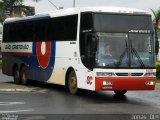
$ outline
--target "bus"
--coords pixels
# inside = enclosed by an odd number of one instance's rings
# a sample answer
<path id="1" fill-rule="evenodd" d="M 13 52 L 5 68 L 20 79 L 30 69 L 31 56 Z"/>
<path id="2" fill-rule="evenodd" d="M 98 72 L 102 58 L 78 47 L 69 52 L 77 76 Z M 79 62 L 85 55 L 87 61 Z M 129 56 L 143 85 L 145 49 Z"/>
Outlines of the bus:
<path id="1" fill-rule="evenodd" d="M 0 24 L 0 60 L 2 58 L 1 49 L 2 37 L 2 26 Z"/>
<path id="2" fill-rule="evenodd" d="M 75 94 L 81 89 L 96 91 L 113 91 L 118 95 L 122 95 L 131 90 L 154 90 L 155 88 L 156 75 L 155 62 L 155 47 L 154 32 L 151 15 L 147 11 L 129 8 L 113 7 L 82 7 L 80 8 L 72 8 L 43 13 L 23 18 L 11 19 L 7 19 L 4 23 L 3 32 L 2 55 L 3 62 L 2 69 L 3 73 L 14 78 L 14 82 L 18 84 L 27 84 L 28 80 L 33 80 L 67 86 L 70 93 Z"/>

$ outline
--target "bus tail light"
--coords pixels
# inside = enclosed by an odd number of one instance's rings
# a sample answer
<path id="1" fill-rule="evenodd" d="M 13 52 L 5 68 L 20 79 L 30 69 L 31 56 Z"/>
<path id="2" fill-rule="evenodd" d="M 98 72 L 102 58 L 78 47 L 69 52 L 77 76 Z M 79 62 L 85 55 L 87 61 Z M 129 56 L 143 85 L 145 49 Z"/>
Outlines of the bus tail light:
<path id="1" fill-rule="evenodd" d="M 146 84 L 147 86 L 154 85 L 155 85 L 155 82 L 153 81 L 147 81 Z"/>

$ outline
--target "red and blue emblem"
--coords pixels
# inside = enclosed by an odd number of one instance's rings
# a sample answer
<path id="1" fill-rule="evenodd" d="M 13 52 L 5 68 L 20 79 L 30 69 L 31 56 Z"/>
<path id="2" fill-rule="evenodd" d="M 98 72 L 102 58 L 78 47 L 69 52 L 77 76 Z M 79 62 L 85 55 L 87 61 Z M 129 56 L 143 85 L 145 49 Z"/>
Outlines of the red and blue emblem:
<path id="1" fill-rule="evenodd" d="M 54 69 L 55 60 L 56 44 L 54 40 L 45 40 L 41 41 L 34 41 L 33 44 L 33 51 L 32 49 L 33 53 L 31 58 L 30 56 L 28 63 L 29 61 L 30 66 L 29 68 L 30 79 L 32 79 L 40 81 L 45 81 L 49 80 L 50 77 Z"/>
<path id="2" fill-rule="evenodd" d="M 36 54 L 38 61 L 38 62 L 40 66 L 40 67 L 44 69 L 48 67 L 50 61 L 51 53 L 51 42 L 50 41 L 44 42 L 46 41 L 42 42 L 38 42 L 36 45 Z"/>

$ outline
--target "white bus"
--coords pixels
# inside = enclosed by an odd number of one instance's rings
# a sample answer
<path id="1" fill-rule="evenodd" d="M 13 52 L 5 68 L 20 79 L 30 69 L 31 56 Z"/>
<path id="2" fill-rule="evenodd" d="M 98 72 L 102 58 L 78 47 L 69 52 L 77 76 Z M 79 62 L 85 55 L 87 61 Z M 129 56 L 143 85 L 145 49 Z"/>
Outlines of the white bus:
<path id="1" fill-rule="evenodd" d="M 2 38 L 2 26 L 0 24 L 0 60 L 2 58 L 1 51 Z"/>
<path id="2" fill-rule="evenodd" d="M 4 22 L 4 26 L 2 51 L 3 53 L 2 58 L 3 62 L 2 69 L 4 74 L 14 77 L 14 82 L 18 84 L 26 84 L 28 80 L 33 80 L 42 81 L 55 84 L 64 85 L 68 87 L 70 92 L 73 94 L 77 93 L 78 89 L 85 89 L 94 91 L 105 90 L 113 91 L 117 94 L 124 94 L 129 90 L 154 90 L 156 78 L 154 40 L 154 31 L 151 16 L 148 12 L 141 10 L 127 8 L 113 7 L 88 7 L 84 8 L 73 8 L 55 11 L 47 13 L 39 14 L 30 17 L 15 19 L 9 19 Z"/>

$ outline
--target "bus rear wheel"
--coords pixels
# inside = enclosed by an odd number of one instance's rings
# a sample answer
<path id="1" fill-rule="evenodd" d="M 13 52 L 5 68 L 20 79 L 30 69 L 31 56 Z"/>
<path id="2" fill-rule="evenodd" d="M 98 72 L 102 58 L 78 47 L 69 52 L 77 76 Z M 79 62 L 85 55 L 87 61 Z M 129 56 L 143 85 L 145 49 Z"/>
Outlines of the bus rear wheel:
<path id="1" fill-rule="evenodd" d="M 76 75 L 74 71 L 71 71 L 69 74 L 68 80 L 68 84 L 69 92 L 72 94 L 76 94 L 78 90 L 77 85 L 77 79 Z"/>
<path id="2" fill-rule="evenodd" d="M 125 90 L 118 90 L 114 91 L 115 94 L 119 96 L 121 96 L 127 93 L 127 91 Z"/>
<path id="3" fill-rule="evenodd" d="M 21 70 L 20 76 L 21 82 L 23 85 L 26 85 L 28 81 L 26 74 L 25 66 L 23 66 Z"/>
<path id="4" fill-rule="evenodd" d="M 20 84 L 20 73 L 18 68 L 17 65 L 14 69 L 13 74 L 14 79 L 14 83 L 19 84 Z"/>

